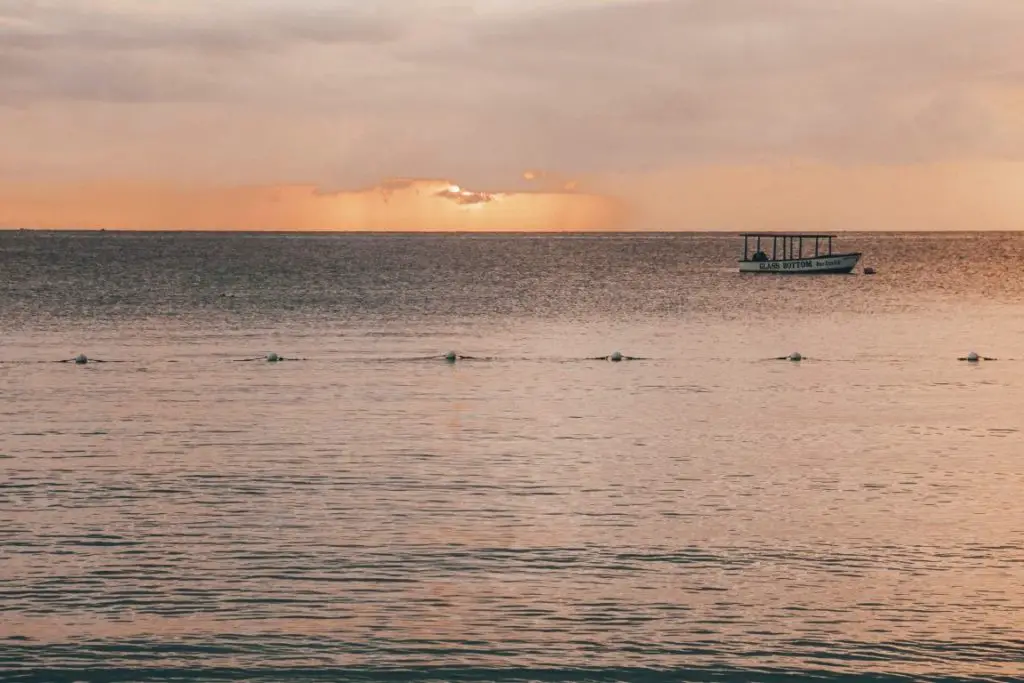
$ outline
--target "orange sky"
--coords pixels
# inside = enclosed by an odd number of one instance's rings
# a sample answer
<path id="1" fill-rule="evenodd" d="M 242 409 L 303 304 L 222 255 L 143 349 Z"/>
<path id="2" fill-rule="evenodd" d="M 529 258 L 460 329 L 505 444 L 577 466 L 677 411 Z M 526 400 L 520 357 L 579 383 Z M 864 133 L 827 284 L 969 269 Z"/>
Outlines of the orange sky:
<path id="1" fill-rule="evenodd" d="M 200 0 L 8 0 L 0 8 L 0 227 L 301 230 L 459 230 L 1024 229 L 1024 1 L 1010 0 L 779 0 L 770 4 L 748 0 L 388 0 L 254 0 L 244 3 L 211 3 Z"/>
<path id="2" fill-rule="evenodd" d="M 87 184 L 55 185 L 43 183 L 0 189 L 0 224 L 10 227 L 22 225 L 51 229 L 88 227 L 121 230 L 193 229 L 197 230 L 392 231 L 576 231 L 613 229 L 622 223 L 619 203 L 607 197 L 565 190 L 556 192 L 480 193 L 465 190 L 446 181 L 393 181 L 365 190 L 326 192 L 311 186 L 259 186 L 228 188 L 179 187 L 167 184 Z"/>

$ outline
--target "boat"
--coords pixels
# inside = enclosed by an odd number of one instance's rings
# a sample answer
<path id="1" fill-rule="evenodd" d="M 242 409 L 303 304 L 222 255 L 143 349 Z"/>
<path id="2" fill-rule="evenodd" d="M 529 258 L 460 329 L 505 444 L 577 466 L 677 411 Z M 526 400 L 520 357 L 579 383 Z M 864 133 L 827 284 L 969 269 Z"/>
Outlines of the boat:
<path id="1" fill-rule="evenodd" d="M 743 258 L 739 263 L 739 273 L 815 274 L 838 273 L 850 273 L 858 263 L 862 254 L 858 252 L 834 253 L 832 248 L 835 235 L 806 233 L 740 233 L 744 240 Z M 762 241 L 767 248 L 767 240 L 771 240 L 771 249 L 770 256 L 762 247 Z"/>

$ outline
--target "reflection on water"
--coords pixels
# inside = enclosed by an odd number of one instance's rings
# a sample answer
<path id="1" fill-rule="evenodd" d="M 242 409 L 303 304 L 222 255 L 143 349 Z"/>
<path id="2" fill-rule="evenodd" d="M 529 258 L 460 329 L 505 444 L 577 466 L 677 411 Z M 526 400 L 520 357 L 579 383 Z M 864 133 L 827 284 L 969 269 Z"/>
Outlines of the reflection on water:
<path id="1" fill-rule="evenodd" d="M 58 360 L 83 352 L 123 364 L 0 363 L 0 553 L 0 669 L 21 680 L 788 680 L 801 677 L 1019 680 L 1024 674 L 1024 555 L 1020 416 L 1024 382 L 1017 236 L 976 238 L 896 237 L 849 237 L 881 274 L 830 278 L 738 277 L 732 271 L 735 245 L 727 238 L 291 238 L 220 236 L 0 236 L 5 255 L 0 316 L 8 330 L 3 361 Z M 619 363 L 581 360 L 617 350 L 648 360 Z M 1004 360 L 973 365 L 955 361 L 971 348 Z M 232 362 L 273 351 L 301 362 Z M 447 349 L 490 360 L 444 363 Z M 795 350 L 808 356 L 802 363 L 766 360 Z M 943 281 L 927 265 L 940 257 L 948 264 Z"/>

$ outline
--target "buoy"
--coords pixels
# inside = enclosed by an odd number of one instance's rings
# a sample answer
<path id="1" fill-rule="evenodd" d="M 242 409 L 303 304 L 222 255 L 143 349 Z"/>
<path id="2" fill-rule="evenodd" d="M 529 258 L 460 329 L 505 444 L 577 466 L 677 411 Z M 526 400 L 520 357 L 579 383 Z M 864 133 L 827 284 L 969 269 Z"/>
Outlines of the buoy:
<path id="1" fill-rule="evenodd" d="M 74 362 L 77 364 L 88 364 L 88 359 L 85 354 L 80 354 L 74 358 Z"/>
<path id="2" fill-rule="evenodd" d="M 456 361 L 458 357 L 455 351 L 450 351 L 446 353 L 444 358 L 447 362 L 452 363 Z"/>
<path id="3" fill-rule="evenodd" d="M 969 362 L 976 362 L 980 359 L 977 353 L 972 351 L 967 355 L 966 360 Z"/>
<path id="4" fill-rule="evenodd" d="M 267 355 L 266 360 L 271 363 L 275 362 L 279 362 L 280 358 L 276 353 L 272 352 Z"/>
<path id="5" fill-rule="evenodd" d="M 618 362 L 623 360 L 623 355 L 618 351 L 614 351 L 609 357 L 610 360 L 614 362 Z"/>
<path id="6" fill-rule="evenodd" d="M 875 269 L 871 267 L 865 267 L 862 272 L 866 275 L 872 275 L 876 273 Z"/>
<path id="7" fill-rule="evenodd" d="M 802 355 L 798 352 L 794 351 L 788 356 L 788 360 L 795 362 L 798 362 L 802 360 Z"/>

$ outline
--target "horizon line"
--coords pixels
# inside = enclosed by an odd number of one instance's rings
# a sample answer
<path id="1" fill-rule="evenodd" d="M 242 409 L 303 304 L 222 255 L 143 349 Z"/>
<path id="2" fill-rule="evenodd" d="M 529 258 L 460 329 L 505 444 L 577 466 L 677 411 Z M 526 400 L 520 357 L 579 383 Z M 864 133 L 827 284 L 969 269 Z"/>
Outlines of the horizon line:
<path id="1" fill-rule="evenodd" d="M 187 234 L 228 235 L 298 235 L 302 236 L 343 235 L 365 235 L 369 236 L 392 235 L 406 236 L 425 235 L 441 236 L 448 235 L 466 235 L 479 236 L 494 235 L 517 236 L 598 235 L 727 235 L 739 237 L 750 230 L 719 230 L 715 229 L 693 230 L 585 230 L 581 231 L 563 230 L 338 230 L 321 230 L 199 229 L 180 228 L 170 229 L 79 228 L 0 227 L 0 233 L 75 234 Z M 955 230 L 930 229 L 881 230 L 865 229 L 857 230 L 831 229 L 824 232 L 840 235 L 856 235 L 943 234 L 947 235 L 966 234 L 1024 234 L 1024 227 L 1017 229 L 995 229 Z M 790 231 L 793 235 L 812 234 L 804 231 Z"/>

